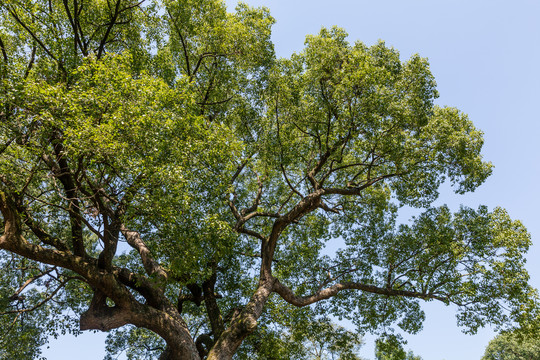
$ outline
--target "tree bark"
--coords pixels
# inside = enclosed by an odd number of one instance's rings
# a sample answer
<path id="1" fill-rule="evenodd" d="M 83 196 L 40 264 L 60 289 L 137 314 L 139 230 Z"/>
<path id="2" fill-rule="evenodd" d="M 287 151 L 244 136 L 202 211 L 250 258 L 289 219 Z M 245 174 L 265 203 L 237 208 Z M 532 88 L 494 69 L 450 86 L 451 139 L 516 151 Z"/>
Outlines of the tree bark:
<path id="1" fill-rule="evenodd" d="M 248 303 L 239 315 L 232 319 L 230 326 L 224 331 L 222 335 L 217 341 L 209 353 L 207 360 L 230 360 L 236 352 L 238 348 L 246 337 L 252 333 L 256 329 L 257 321 L 260 316 L 267 301 L 272 292 L 274 282 L 272 278 L 261 282 L 259 286 Z"/>

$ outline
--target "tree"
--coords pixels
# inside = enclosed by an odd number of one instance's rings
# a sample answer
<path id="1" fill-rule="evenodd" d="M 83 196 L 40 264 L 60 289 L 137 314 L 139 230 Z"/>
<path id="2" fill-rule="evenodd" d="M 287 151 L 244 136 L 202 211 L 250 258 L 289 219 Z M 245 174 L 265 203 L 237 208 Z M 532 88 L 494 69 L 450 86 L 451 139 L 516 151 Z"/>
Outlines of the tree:
<path id="1" fill-rule="evenodd" d="M 481 360 L 519 360 L 540 359 L 540 340 L 536 337 L 524 337 L 518 333 L 510 332 L 506 332 L 498 335 L 493 339 L 489 343 Z"/>
<path id="2" fill-rule="evenodd" d="M 349 334 L 326 324 L 329 315 L 352 320 L 360 331 L 385 332 L 394 324 L 409 332 L 419 332 L 424 317 L 419 301 L 437 301 L 458 306 L 458 322 L 471 332 L 489 322 L 498 326 L 526 319 L 535 308 L 535 292 L 528 284 L 523 256 L 531 242 L 526 229 L 502 209 L 462 208 L 453 215 L 447 207 L 431 208 L 441 182 L 450 181 L 458 193 L 471 192 L 489 176 L 492 166 L 481 158 L 482 134 L 458 109 L 434 106 L 437 90 L 426 59 L 416 56 L 402 63 L 397 51 L 381 42 L 370 47 L 359 42 L 348 44 L 345 31 L 334 27 L 307 38 L 305 50 L 286 59 L 275 59 L 269 33 L 273 20 L 267 10 L 240 5 L 232 15 L 219 0 L 152 1 L 118 0 L 4 0 L 0 5 L 0 73 L 1 79 L 0 204 L 3 226 L 0 243 L 2 257 L 1 320 L 6 332 L 2 340 L 39 334 L 40 341 L 29 347 L 28 359 L 34 357 L 47 334 L 91 329 L 111 332 L 107 347 L 111 353 L 125 349 L 134 357 L 169 359 L 229 359 L 236 356 L 268 358 L 268 343 L 289 351 L 285 344 L 296 343 L 299 359 L 307 353 L 302 338 L 313 343 L 338 330 L 354 346 Z M 396 225 L 396 215 L 402 204 L 425 209 L 410 225 Z M 333 253 L 325 248 L 326 244 L 340 238 L 346 245 Z M 295 326 L 290 319 L 302 319 L 304 327 Z"/>
<path id="3" fill-rule="evenodd" d="M 403 347 L 399 339 L 394 336 L 387 336 L 376 340 L 375 345 L 375 350 L 376 360 L 422 360 L 421 356 L 415 356 L 412 351 L 406 352 Z"/>

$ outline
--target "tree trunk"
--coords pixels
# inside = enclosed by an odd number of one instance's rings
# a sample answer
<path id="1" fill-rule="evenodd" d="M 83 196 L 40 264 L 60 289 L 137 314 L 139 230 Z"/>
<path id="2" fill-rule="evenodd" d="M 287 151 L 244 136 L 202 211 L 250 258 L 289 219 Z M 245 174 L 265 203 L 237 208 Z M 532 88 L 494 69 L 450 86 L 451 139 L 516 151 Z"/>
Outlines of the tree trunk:
<path id="1" fill-rule="evenodd" d="M 169 346 L 167 346 L 165 350 L 160 356 L 158 360 L 184 360 L 188 359 L 191 360 L 200 360 L 200 358 L 197 353 L 187 352 L 184 350 L 176 350 Z"/>
<path id="2" fill-rule="evenodd" d="M 159 312 L 160 316 L 150 320 L 148 326 L 143 326 L 161 336 L 165 341 L 167 345 L 166 349 L 160 356 L 159 360 L 201 360 L 194 341 L 187 327 L 187 325 L 174 307 L 169 306 Z M 146 314 L 145 317 L 147 317 L 151 314 Z"/>
<path id="3" fill-rule="evenodd" d="M 255 330 L 257 325 L 257 321 L 261 314 L 265 304 L 272 292 L 274 279 L 264 281 L 260 281 L 259 287 L 255 292 L 250 301 L 239 315 L 232 319 L 230 326 L 223 333 L 212 348 L 206 360 L 231 360 L 233 356 L 245 338 Z"/>

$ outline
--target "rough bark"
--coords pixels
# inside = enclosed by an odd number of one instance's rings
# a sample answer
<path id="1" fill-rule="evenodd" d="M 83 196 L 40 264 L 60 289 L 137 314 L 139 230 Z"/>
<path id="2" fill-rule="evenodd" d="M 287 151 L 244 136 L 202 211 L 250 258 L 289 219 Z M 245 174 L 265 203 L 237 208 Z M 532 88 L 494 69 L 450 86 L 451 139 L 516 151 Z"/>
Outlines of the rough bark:
<path id="1" fill-rule="evenodd" d="M 273 284 L 273 279 L 265 281 L 261 281 L 258 288 L 248 303 L 244 308 L 239 315 L 232 319 L 230 326 L 223 333 L 209 353 L 207 360 L 230 360 L 244 339 L 256 329 L 257 321 L 260 316 L 267 301 L 272 292 Z"/>

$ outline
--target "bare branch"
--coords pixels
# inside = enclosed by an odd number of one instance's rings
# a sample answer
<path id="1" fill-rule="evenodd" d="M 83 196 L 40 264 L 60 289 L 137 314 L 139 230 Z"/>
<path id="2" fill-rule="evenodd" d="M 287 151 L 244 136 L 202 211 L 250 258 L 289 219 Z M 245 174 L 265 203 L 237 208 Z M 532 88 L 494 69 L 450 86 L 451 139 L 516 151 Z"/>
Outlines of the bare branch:
<path id="1" fill-rule="evenodd" d="M 228 202 L 231 211 L 237 220 L 240 221 L 242 220 L 242 216 L 238 210 L 235 204 L 234 204 L 237 198 L 237 197 L 236 193 L 233 193 L 233 199 Z"/>
<path id="2" fill-rule="evenodd" d="M 340 214 L 340 211 L 336 208 L 332 208 L 327 205 L 327 204 L 322 201 L 321 201 L 319 205 L 319 207 L 327 212 L 331 212 L 333 213 Z"/>
<path id="3" fill-rule="evenodd" d="M 214 57 L 212 58 L 221 57 L 227 57 L 227 54 L 206 53 L 205 53 L 204 53 L 200 55 L 195 68 L 193 71 L 192 75 L 190 75 L 190 81 L 196 75 L 204 59 L 208 57 Z"/>
<path id="4" fill-rule="evenodd" d="M 215 286 L 217 278 L 215 271 L 214 271 L 211 276 L 207 280 L 203 282 L 202 286 L 208 318 L 209 318 L 213 334 L 215 338 L 219 338 L 225 329 L 224 322 L 221 313 L 221 311 L 217 303 L 215 293 Z M 215 263 L 211 266 L 215 269 Z"/>
<path id="5" fill-rule="evenodd" d="M 247 229 L 244 227 L 243 227 L 239 229 L 238 232 L 254 237 L 264 242 L 265 240 L 266 242 L 267 238 L 261 234 L 255 231 L 248 229 Z"/>
<path id="6" fill-rule="evenodd" d="M 237 167 L 237 171 L 235 173 L 232 177 L 230 183 L 233 184 L 238 176 L 239 176 L 242 171 L 245 167 L 249 161 L 250 158 L 247 159 L 246 159 Z"/>

